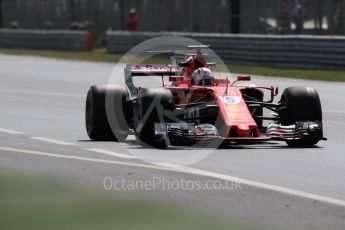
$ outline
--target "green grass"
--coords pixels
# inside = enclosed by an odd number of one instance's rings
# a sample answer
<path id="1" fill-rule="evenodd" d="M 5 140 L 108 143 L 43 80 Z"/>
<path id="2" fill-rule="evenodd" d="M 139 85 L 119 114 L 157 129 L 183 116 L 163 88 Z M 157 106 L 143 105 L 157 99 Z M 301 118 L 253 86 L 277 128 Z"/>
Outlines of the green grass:
<path id="1" fill-rule="evenodd" d="M 300 69 L 292 69 L 280 68 L 264 67 L 252 66 L 234 65 L 230 65 L 229 68 L 232 72 L 238 73 L 242 73 L 252 75 L 274 76 L 291 78 L 300 79 L 318 80 L 333 81 L 345 81 L 345 71 L 335 70 L 322 70 Z"/>
<path id="2" fill-rule="evenodd" d="M 114 63 L 119 61 L 121 59 L 122 55 L 116 54 L 108 54 L 105 49 L 97 49 L 91 52 L 66 51 L 62 51 L 42 50 L 37 50 L 17 49 L 0 49 L 0 53 L 14 55 L 28 55 L 44 57 L 55 58 L 63 59 L 78 60 L 94 61 L 103 62 L 110 62 Z"/>
<path id="3" fill-rule="evenodd" d="M 67 51 L 38 50 L 18 49 L 0 49 L 0 53 L 4 54 L 15 55 L 26 55 L 43 57 L 63 59 L 72 60 L 82 60 L 89 61 L 102 62 L 117 63 L 123 58 L 123 54 L 111 54 L 107 53 L 103 47 L 102 49 L 96 49 L 91 52 Z M 167 64 L 171 61 L 167 58 L 153 57 L 144 61 L 147 63 L 165 63 Z M 134 58 L 135 59 L 137 58 L 129 56 L 121 61 L 129 61 Z"/>
<path id="4" fill-rule="evenodd" d="M 110 193 L 92 192 L 74 188 L 68 186 L 55 183 L 50 180 L 24 175 L 13 174 L 0 169 L 0 229 L 13 230 L 49 230 L 67 229 L 80 230 L 94 230 L 113 229 L 132 230 L 137 229 L 146 230 L 159 230 L 188 229 L 193 230 L 224 229 L 254 229 L 244 225 L 238 225 L 228 220 L 224 221 L 210 216 L 198 215 L 196 211 L 191 212 L 165 202 L 164 203 L 145 198 L 138 194 L 123 194 L 117 190 Z"/>
<path id="5" fill-rule="evenodd" d="M 304 69 L 281 68 L 265 67 L 257 66 L 235 65 L 228 65 L 230 71 L 234 73 L 239 73 L 253 75 L 273 76 L 282 77 L 301 79 L 311 79 L 315 80 L 336 81 L 345 81 L 345 71 L 335 70 Z M 104 48 L 102 49 L 96 49 L 91 52 L 56 51 L 44 50 L 28 50 L 6 49 L 0 49 L 0 53 L 6 54 L 17 55 L 29 55 L 45 57 L 57 58 L 75 60 L 81 60 L 116 63 L 116 62 L 120 61 L 123 55 L 119 54 L 108 54 Z M 144 61 L 147 63 L 169 63 L 170 59 L 166 58 L 154 57 Z M 129 57 L 129 59 L 123 60 L 125 62 L 133 60 L 134 57 Z"/>

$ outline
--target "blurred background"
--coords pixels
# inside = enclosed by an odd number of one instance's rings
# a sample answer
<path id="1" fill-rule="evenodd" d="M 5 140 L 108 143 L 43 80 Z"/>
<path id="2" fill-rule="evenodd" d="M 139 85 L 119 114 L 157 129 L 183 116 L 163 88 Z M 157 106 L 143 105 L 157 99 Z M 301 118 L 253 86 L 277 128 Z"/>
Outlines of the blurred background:
<path id="1" fill-rule="evenodd" d="M 340 70 L 345 69 L 345 34 L 345 0 L 331 0 L 327 1 L 315 0 L 207 0 L 51 0 L 0 0 L 0 49 L 79 51 L 78 52 L 103 50 L 103 54 L 93 53 L 93 58 L 99 60 L 104 59 L 108 60 L 104 53 L 121 55 L 126 53 L 135 46 L 148 39 L 160 36 L 181 36 L 193 39 L 204 44 L 209 44 L 226 64 L 252 66 L 260 66 L 286 68 Z M 307 76 L 311 78 L 316 78 L 314 73 Z M 85 53 L 78 58 L 86 58 Z M 2 52 L 12 53 L 7 50 Z M 259 74 L 255 68 L 255 73 Z"/>
<path id="2" fill-rule="evenodd" d="M 196 0 L 87 0 L 0 0 L 0 27 L 40 29 L 90 29 L 96 34 L 100 34 L 109 29 L 116 30 L 161 31 L 203 32 L 208 33 L 238 33 L 261 34 L 304 34 L 327 35 L 345 35 L 345 20 L 344 16 L 345 0 L 332 0 L 326 1 L 314 0 Z"/>

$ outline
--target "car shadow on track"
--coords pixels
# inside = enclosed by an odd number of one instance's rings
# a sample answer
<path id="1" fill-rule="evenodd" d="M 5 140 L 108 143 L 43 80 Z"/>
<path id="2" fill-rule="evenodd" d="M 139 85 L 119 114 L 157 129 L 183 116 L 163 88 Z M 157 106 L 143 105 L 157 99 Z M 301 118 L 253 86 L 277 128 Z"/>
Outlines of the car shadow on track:
<path id="1" fill-rule="evenodd" d="M 296 147 L 294 148 L 284 144 L 285 143 L 277 142 L 264 142 L 264 143 L 257 144 L 259 143 L 248 144 L 244 145 L 245 144 L 233 144 L 227 145 L 221 144 L 217 144 L 213 146 L 209 144 L 201 145 L 195 145 L 185 146 L 181 145 L 177 146 L 170 146 L 166 149 L 163 150 L 185 150 L 206 149 L 221 149 L 219 150 L 226 149 L 279 149 L 320 149 L 324 148 L 319 146 L 307 147 Z M 148 147 L 140 146 L 136 140 L 127 140 L 124 142 L 126 146 L 125 147 L 129 149 L 154 149 Z"/>
<path id="2" fill-rule="evenodd" d="M 177 145 L 179 146 L 172 145 L 165 149 L 164 150 L 184 150 L 207 149 L 217 149 L 221 150 L 232 149 L 242 150 L 255 149 L 321 149 L 325 147 L 317 146 L 318 145 L 311 147 L 290 147 L 281 142 L 265 142 L 263 143 L 240 144 L 218 144 L 220 143 L 213 145 L 208 143 L 208 144 L 203 145 L 197 144 L 199 145 Z M 139 143 L 135 140 L 126 140 L 125 142 L 121 143 L 125 148 L 132 149 L 154 149 L 153 147 L 151 148 L 144 146 L 139 145 Z M 77 140 L 77 142 L 84 143 L 100 143 L 104 142 L 108 143 L 113 141 L 103 141 L 83 140 Z M 116 143 L 118 142 L 113 142 Z"/>

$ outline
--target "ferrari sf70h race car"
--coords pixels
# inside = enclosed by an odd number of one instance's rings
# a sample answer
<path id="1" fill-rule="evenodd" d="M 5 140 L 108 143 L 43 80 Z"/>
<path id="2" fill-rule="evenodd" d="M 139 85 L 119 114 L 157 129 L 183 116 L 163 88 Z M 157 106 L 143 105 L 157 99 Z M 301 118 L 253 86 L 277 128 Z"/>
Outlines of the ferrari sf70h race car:
<path id="1" fill-rule="evenodd" d="M 260 143 L 271 141 L 284 141 L 291 147 L 310 147 L 315 145 L 321 140 L 326 140 L 323 135 L 322 112 L 319 96 L 316 90 L 310 87 L 301 86 L 285 88 L 278 103 L 273 103 L 274 99 L 278 94 L 278 87 L 264 87 L 251 84 L 239 84 L 240 82 L 252 80 L 250 76 L 237 76 L 236 80 L 232 82 L 227 78 L 215 78 L 210 68 L 215 64 L 206 62 L 206 58 L 201 51 L 208 46 L 190 46 L 197 52 L 175 65 L 149 64 L 127 64 L 125 68 L 125 78 L 126 86 L 118 85 L 109 85 L 91 86 L 87 94 L 86 107 L 86 127 L 88 135 L 92 140 L 99 141 L 111 140 L 121 142 L 125 140 L 130 133 L 134 134 L 140 145 L 158 148 L 166 148 L 171 145 L 192 145 L 196 143 L 209 143 L 216 142 L 222 145 Z M 157 88 L 142 88 L 134 85 L 133 80 L 137 76 L 162 76 L 162 87 Z M 170 84 L 164 84 L 164 77 L 169 77 Z M 264 115 L 264 109 L 270 111 L 271 115 Z"/>

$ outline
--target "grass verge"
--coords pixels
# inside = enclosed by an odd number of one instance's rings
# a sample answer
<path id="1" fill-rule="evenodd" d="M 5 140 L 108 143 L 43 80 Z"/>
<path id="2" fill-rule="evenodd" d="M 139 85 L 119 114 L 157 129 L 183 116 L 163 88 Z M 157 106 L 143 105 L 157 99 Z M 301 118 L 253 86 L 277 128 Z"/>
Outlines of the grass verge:
<path id="1" fill-rule="evenodd" d="M 254 75 L 272 76 L 302 79 L 316 80 L 335 81 L 345 81 L 345 71 L 337 70 L 302 69 L 282 68 L 278 68 L 257 66 L 235 65 L 229 65 L 230 72 Z M 4 54 L 17 55 L 29 55 L 45 57 L 57 58 L 75 60 L 81 60 L 116 63 L 121 59 L 123 55 L 119 54 L 108 54 L 104 48 L 102 49 L 96 49 L 91 52 L 60 51 L 40 50 L 30 50 L 8 49 L 0 49 L 0 53 Z M 167 58 L 154 57 L 144 61 L 147 63 L 169 63 L 169 59 Z"/>
<path id="2" fill-rule="evenodd" d="M 147 199 L 140 198 L 139 194 L 122 194 L 118 191 L 104 194 L 92 192 L 76 189 L 66 185 L 55 183 L 49 180 L 26 175 L 11 174 L 7 171 L 1 170 L 0 177 L 0 229 L 15 230 L 24 229 L 28 230 L 55 229 L 91 230 L 115 229 L 130 230 L 135 229 L 148 230 L 192 229 L 198 230 L 209 229 L 254 229 L 251 227 L 235 224 L 228 220 L 224 223 L 218 219 L 207 216 L 198 215 L 197 212 L 191 212 L 166 203 L 160 203 Z"/>

